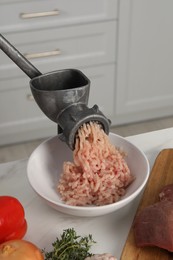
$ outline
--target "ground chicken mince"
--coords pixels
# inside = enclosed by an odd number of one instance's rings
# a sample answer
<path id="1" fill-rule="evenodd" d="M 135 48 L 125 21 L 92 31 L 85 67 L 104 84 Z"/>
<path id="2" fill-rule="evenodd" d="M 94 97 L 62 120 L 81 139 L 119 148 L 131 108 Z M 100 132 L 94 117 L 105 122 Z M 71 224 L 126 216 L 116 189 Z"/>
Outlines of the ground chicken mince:
<path id="1" fill-rule="evenodd" d="M 58 184 L 58 191 L 60 194 L 63 201 L 68 204 L 77 206 L 92 205 L 104 205 L 113 203 L 118 201 L 121 196 L 125 194 L 126 187 L 133 181 L 133 177 L 124 158 L 125 154 L 121 152 L 110 143 L 109 138 L 101 128 L 99 124 L 92 122 L 83 125 L 79 130 L 73 153 L 74 162 L 64 162 L 63 167 L 63 172 Z"/>

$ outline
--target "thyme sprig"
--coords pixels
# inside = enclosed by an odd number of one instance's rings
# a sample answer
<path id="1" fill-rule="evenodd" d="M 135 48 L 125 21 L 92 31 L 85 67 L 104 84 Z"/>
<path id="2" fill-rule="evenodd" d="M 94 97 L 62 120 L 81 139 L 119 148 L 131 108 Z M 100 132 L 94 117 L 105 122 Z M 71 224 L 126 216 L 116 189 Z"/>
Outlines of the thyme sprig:
<path id="1" fill-rule="evenodd" d="M 45 260 L 84 260 L 86 257 L 94 255 L 88 251 L 95 242 L 92 238 L 92 235 L 90 234 L 87 236 L 82 237 L 78 235 L 77 235 L 76 231 L 72 228 L 70 228 L 64 230 L 60 238 L 56 238 L 56 241 L 52 243 L 53 249 L 52 251 L 48 252 L 46 252 L 44 248 L 43 253 L 45 257 Z"/>

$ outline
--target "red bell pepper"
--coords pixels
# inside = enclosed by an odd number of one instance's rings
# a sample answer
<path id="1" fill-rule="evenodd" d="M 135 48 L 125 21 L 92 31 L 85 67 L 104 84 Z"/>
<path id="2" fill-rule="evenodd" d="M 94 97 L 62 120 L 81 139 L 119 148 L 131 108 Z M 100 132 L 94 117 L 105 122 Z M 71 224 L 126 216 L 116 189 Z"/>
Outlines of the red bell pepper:
<path id="1" fill-rule="evenodd" d="M 22 239 L 24 236 L 27 230 L 27 222 L 26 222 L 24 209 L 22 205 L 19 201 L 19 200 L 13 197 L 9 196 L 0 196 L 0 243 L 2 243 L 9 240 L 16 239 Z"/>

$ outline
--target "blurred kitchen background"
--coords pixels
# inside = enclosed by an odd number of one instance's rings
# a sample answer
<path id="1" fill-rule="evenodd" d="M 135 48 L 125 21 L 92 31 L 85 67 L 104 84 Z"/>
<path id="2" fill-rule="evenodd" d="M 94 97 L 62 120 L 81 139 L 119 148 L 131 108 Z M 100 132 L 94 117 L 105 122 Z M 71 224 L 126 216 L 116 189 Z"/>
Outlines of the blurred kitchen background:
<path id="1" fill-rule="evenodd" d="M 123 136 L 127 136 L 165 128 L 173 126 L 173 17 L 172 13 L 173 7 L 173 0 L 167 0 L 61 0 L 0 0 L 0 32 L 30 60 L 42 73 L 67 68 L 76 68 L 81 70 L 91 81 L 89 101 L 89 107 L 97 104 L 102 112 L 112 121 L 111 131 Z M 45 139 L 58 133 L 56 123 L 50 121 L 41 111 L 32 96 L 29 85 L 29 78 L 0 50 L 0 162 L 5 162 L 26 157 Z"/>

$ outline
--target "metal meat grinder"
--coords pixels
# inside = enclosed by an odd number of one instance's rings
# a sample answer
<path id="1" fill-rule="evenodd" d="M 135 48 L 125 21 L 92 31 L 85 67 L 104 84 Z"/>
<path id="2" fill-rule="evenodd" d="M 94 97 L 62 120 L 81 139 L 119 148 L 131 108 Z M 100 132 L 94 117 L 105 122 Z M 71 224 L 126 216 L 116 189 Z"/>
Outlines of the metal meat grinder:
<path id="1" fill-rule="evenodd" d="M 45 115 L 53 121 L 58 124 L 58 135 L 61 140 L 66 142 L 69 147 L 73 150 L 75 143 L 75 137 L 79 127 L 86 123 L 90 121 L 95 121 L 101 125 L 106 134 L 110 133 L 109 132 L 110 120 L 106 118 L 97 105 L 95 105 L 91 108 L 87 107 L 88 102 L 90 85 L 90 81 L 81 71 L 74 69 L 69 69 L 59 70 L 43 74 L 32 64 L 10 43 L 0 34 L 0 47 L 3 52 L 26 74 L 31 78 L 30 83 L 30 87 L 34 98 L 38 105 Z"/>

